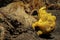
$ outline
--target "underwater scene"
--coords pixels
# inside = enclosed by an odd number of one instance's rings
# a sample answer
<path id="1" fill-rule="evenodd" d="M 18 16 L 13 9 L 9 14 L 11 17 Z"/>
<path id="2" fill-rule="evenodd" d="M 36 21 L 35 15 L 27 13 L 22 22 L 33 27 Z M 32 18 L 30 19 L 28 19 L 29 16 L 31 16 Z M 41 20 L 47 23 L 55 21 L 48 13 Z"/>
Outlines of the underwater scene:
<path id="1" fill-rule="evenodd" d="M 60 40 L 60 0 L 0 0 L 0 40 Z"/>

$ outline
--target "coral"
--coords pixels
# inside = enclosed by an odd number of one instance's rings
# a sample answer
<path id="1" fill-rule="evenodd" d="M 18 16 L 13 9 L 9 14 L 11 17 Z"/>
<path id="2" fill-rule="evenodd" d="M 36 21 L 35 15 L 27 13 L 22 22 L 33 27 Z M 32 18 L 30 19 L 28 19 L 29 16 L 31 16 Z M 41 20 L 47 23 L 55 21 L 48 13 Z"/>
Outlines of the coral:
<path id="1" fill-rule="evenodd" d="M 44 34 L 52 32 L 52 30 L 56 29 L 55 28 L 56 22 L 55 23 L 56 17 L 55 16 L 50 13 L 49 14 L 46 10 L 46 7 L 41 7 L 43 8 L 39 9 L 38 16 L 39 20 L 36 22 L 32 24 L 33 29 L 35 29 L 37 26 L 39 29 L 37 32 L 38 35 Z"/>

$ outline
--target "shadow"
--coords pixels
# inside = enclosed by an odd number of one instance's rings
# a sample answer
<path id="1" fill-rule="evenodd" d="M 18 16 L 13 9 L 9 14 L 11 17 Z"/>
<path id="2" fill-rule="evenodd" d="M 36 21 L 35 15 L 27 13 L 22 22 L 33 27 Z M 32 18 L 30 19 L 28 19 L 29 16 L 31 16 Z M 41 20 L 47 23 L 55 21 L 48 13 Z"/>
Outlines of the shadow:
<path id="1" fill-rule="evenodd" d="M 33 17 L 35 15 L 38 15 L 38 13 L 35 9 L 32 13 Z"/>
<path id="2" fill-rule="evenodd" d="M 48 33 L 49 34 L 43 34 L 39 36 L 40 38 L 49 39 L 53 39 L 55 37 L 52 37 L 52 35 Z M 40 30 L 41 29 L 37 26 L 36 25 L 35 30 L 36 32 Z M 52 31 L 53 31 L 53 30 L 52 29 Z"/>
<path id="3" fill-rule="evenodd" d="M 51 34 L 43 34 L 39 36 L 40 38 L 49 39 L 53 39 L 55 37 L 51 37 Z"/>

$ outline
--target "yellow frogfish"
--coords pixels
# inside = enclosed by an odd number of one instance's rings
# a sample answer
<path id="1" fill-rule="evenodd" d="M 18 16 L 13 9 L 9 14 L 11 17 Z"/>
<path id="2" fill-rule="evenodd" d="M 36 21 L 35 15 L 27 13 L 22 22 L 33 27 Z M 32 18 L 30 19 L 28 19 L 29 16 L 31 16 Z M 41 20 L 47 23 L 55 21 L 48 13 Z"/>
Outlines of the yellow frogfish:
<path id="1" fill-rule="evenodd" d="M 38 19 L 40 19 L 36 22 L 32 24 L 32 28 L 34 29 L 38 28 L 40 30 L 37 31 L 37 35 L 46 34 L 50 33 L 51 32 L 55 29 L 56 21 L 56 16 L 52 15 L 52 14 L 47 12 L 46 9 L 46 7 L 43 7 L 39 9 L 38 14 Z"/>

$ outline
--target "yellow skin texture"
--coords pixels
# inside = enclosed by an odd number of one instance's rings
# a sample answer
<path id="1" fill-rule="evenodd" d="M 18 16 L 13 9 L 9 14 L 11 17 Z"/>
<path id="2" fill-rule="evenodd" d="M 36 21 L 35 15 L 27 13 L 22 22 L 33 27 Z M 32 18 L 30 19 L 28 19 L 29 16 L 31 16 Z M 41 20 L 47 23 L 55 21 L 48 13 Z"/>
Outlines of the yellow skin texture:
<path id="1" fill-rule="evenodd" d="M 56 21 L 56 16 L 52 15 L 52 14 L 47 12 L 46 9 L 46 7 L 43 7 L 39 9 L 38 16 L 39 20 L 36 22 L 32 24 L 33 29 L 35 29 L 35 27 L 39 27 L 40 30 L 37 31 L 37 34 L 40 35 L 46 33 L 44 34 L 52 32 L 52 30 L 54 30 L 56 24 L 55 19 Z"/>

